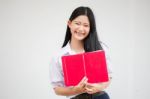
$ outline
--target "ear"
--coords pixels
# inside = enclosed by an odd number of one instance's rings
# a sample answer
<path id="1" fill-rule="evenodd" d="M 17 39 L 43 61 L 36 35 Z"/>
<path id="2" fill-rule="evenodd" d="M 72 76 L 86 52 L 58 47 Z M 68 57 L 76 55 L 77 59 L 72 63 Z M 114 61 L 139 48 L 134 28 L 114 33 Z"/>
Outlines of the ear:
<path id="1" fill-rule="evenodd" d="M 71 26 L 71 21 L 69 20 L 67 24 L 70 29 Z"/>

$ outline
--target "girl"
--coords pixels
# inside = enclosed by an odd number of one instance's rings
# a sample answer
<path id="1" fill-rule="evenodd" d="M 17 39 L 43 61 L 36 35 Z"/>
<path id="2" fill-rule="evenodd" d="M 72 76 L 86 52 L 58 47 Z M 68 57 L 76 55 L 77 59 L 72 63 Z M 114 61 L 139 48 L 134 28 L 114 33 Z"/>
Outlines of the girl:
<path id="1" fill-rule="evenodd" d="M 93 84 L 86 82 L 89 80 L 85 77 L 80 81 L 78 85 L 74 86 L 68 87 L 65 86 L 64 81 L 62 67 L 61 57 L 64 55 L 69 55 L 81 53 L 94 51 L 99 50 L 104 50 L 103 43 L 99 42 L 97 34 L 95 19 L 92 11 L 89 7 L 85 7 L 81 6 L 81 7 L 76 8 L 73 12 L 69 20 L 67 25 L 67 29 L 65 39 L 61 49 L 55 55 L 52 59 L 51 61 L 50 68 L 50 74 L 51 84 L 53 87 L 56 94 L 59 95 L 67 96 L 71 99 L 109 99 L 109 98 L 108 94 L 104 91 L 105 87 L 106 89 L 110 83 L 110 79 L 108 82 L 99 83 L 95 83 Z M 107 64 L 108 65 L 109 65 L 109 61 L 106 54 Z M 110 74 L 111 72 L 108 67 L 109 74 L 109 78 L 111 78 Z"/>

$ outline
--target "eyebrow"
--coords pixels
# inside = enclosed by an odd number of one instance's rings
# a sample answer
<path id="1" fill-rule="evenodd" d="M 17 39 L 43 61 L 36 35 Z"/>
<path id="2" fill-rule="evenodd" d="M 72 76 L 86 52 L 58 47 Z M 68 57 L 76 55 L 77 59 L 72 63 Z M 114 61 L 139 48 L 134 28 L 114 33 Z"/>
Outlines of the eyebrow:
<path id="1" fill-rule="evenodd" d="M 89 25 L 89 23 L 82 23 L 84 24 Z M 81 23 L 80 21 L 73 21 L 76 22 L 80 22 Z"/>

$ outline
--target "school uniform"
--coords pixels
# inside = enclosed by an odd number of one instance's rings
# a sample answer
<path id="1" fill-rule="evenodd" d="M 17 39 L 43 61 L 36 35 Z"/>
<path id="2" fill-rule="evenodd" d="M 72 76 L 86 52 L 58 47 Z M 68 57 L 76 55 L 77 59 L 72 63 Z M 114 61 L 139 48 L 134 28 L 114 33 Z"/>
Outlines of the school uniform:
<path id="1" fill-rule="evenodd" d="M 58 52 L 54 54 L 50 62 L 50 69 L 49 67 L 50 71 L 49 69 L 50 75 L 50 83 L 53 88 L 55 88 L 57 86 L 61 86 L 65 87 L 64 80 L 64 76 L 62 68 L 62 64 L 61 57 L 65 55 L 71 55 L 76 54 L 75 51 L 71 50 L 71 48 L 69 42 L 66 46 L 57 51 Z M 67 98 L 76 99 L 84 99 L 86 98 L 84 97 L 89 97 L 85 99 L 91 99 L 91 98 L 96 99 L 109 99 L 108 96 L 109 97 L 106 92 L 102 91 L 104 93 L 99 93 L 92 95 L 90 95 L 86 93 L 78 95 L 67 96 L 69 97 Z M 112 77 L 112 71 L 110 67 L 111 67 L 110 64 L 111 66 L 110 61 L 110 59 L 107 53 L 107 48 L 103 43 L 101 44 L 105 52 L 107 65 L 108 69 L 109 78 L 110 77 Z M 104 97 L 108 97 L 107 98 L 103 98 Z M 99 97 L 103 97 L 101 98 Z"/>

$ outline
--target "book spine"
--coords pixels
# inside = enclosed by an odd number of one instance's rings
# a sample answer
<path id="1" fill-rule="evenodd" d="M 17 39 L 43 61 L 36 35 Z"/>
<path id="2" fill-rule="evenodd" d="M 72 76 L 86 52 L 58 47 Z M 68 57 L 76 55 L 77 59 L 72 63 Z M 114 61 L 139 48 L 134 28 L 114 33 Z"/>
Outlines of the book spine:
<path id="1" fill-rule="evenodd" d="M 87 76 L 85 64 L 85 58 L 83 53 L 82 55 L 83 62 L 84 72 L 85 76 Z"/>

